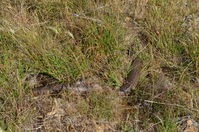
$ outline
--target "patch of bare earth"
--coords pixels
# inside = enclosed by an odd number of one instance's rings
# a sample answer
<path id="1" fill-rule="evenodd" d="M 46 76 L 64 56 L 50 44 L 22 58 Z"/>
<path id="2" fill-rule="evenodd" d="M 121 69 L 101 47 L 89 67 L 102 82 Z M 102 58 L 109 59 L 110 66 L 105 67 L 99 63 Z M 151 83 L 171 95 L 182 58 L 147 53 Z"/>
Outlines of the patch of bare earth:
<path id="1" fill-rule="evenodd" d="M 47 131 L 45 132 L 54 131 L 96 131 L 101 132 L 108 131 L 114 131 L 118 130 L 118 126 L 120 119 L 119 115 L 121 115 L 124 110 L 120 104 L 122 104 L 121 98 L 117 96 L 116 92 L 110 88 L 106 86 L 102 86 L 95 78 L 91 78 L 83 80 L 78 81 L 74 84 L 69 86 L 65 83 L 61 83 L 57 82 L 57 83 L 50 84 L 50 80 L 55 80 L 45 75 L 42 78 L 40 74 L 37 75 L 29 79 L 26 83 L 30 84 L 30 83 L 34 82 L 35 88 L 33 86 L 33 95 L 31 99 L 27 97 L 26 102 L 28 110 L 32 109 L 32 114 L 28 121 L 20 127 L 24 130 L 35 131 Z M 107 120 L 95 117 L 95 115 L 92 115 L 92 109 L 95 109 L 95 104 L 97 101 L 93 99 L 93 96 L 98 97 L 106 97 L 102 95 L 110 95 L 110 99 L 104 101 L 110 101 L 113 108 L 112 114 L 118 116 L 114 116 L 111 120 Z M 43 85 L 41 80 L 45 80 L 45 79 L 49 80 L 48 84 Z M 59 92 L 53 93 L 59 88 Z M 103 112 L 96 109 L 98 113 Z M 59 87 L 65 87 L 62 89 Z"/>

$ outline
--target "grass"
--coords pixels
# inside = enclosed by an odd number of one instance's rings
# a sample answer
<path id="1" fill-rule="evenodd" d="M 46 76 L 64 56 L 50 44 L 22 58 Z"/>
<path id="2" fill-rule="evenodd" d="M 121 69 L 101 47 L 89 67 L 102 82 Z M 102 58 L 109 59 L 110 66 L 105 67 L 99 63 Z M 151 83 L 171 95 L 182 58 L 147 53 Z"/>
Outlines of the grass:
<path id="1" fill-rule="evenodd" d="M 36 116 L 39 108 L 31 92 L 31 88 L 24 83 L 24 78 L 30 73 L 47 73 L 62 82 L 68 82 L 72 84 L 80 79 L 90 78 L 94 76 L 98 78 L 103 85 L 106 92 L 93 92 L 85 97 L 73 96 L 65 91 L 61 93 L 63 102 L 77 103 L 77 107 L 73 108 L 64 115 L 80 115 L 83 119 L 108 122 L 111 128 L 120 131 L 130 131 L 147 130 L 152 125 L 152 131 L 177 131 L 175 124 L 175 120 L 179 117 L 190 115 L 198 122 L 198 111 L 193 111 L 199 109 L 198 98 L 199 54 L 199 34 L 197 26 L 197 19 L 198 5 L 192 0 L 189 3 L 184 0 L 174 0 L 157 1 L 159 0 L 142 1 L 146 6 L 140 5 L 139 0 L 134 0 L 127 2 L 122 2 L 118 0 L 111 1 L 107 0 L 100 1 L 84 0 L 80 1 L 70 0 L 63 1 L 59 0 L 45 0 L 41 1 L 37 0 L 4 0 L 0 6 L 0 100 L 0 122 L 1 128 L 10 131 L 23 131 L 26 124 L 30 123 Z M 118 96 L 117 91 L 124 81 L 124 79 L 129 71 L 129 66 L 132 58 L 139 56 L 143 61 L 144 65 L 137 88 L 132 92 L 132 96 L 124 98 Z M 125 20 L 128 17 L 131 27 L 127 28 Z M 143 100 L 150 100 L 160 103 L 147 103 Z M 171 106 L 167 104 L 178 104 L 185 107 Z M 67 131 L 75 130 L 72 126 L 68 126 Z M 81 130 L 87 130 L 84 123 Z M 52 97 L 48 103 L 52 104 Z M 46 108 L 44 113 L 50 112 Z M 139 119 L 139 123 L 133 122 Z M 133 7 L 128 7 L 131 3 Z M 126 40 L 129 35 L 130 39 Z"/>

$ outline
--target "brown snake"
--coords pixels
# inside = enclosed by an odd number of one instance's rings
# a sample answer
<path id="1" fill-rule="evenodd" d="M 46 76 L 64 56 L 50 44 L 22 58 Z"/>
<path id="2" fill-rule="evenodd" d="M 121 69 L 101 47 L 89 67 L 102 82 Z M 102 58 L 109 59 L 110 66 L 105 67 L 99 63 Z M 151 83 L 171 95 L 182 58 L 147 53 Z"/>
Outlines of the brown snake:
<path id="1" fill-rule="evenodd" d="M 127 93 L 129 92 L 136 87 L 139 80 L 141 69 L 142 71 L 142 67 L 143 63 L 142 60 L 138 57 L 137 57 L 132 61 L 131 65 L 131 69 L 132 69 L 128 74 L 124 84 L 122 86 L 120 90 L 122 92 Z"/>
<path id="2" fill-rule="evenodd" d="M 132 61 L 131 66 L 131 71 L 127 74 L 127 78 L 126 78 L 124 83 L 121 87 L 119 91 L 119 93 L 128 93 L 136 87 L 139 80 L 141 69 L 142 71 L 142 66 L 143 64 L 142 60 L 138 57 L 137 57 Z M 57 83 L 49 84 L 45 84 L 42 86 L 36 87 L 32 89 L 33 95 L 38 95 L 53 94 L 57 94 L 63 90 L 69 89 L 70 90 L 75 90 L 81 92 L 83 91 L 80 89 L 71 89 L 71 87 L 69 87 L 68 83 L 64 82 L 66 83 Z M 39 76 L 39 79 L 42 80 L 42 77 Z M 88 88 L 87 90 L 89 90 Z"/>

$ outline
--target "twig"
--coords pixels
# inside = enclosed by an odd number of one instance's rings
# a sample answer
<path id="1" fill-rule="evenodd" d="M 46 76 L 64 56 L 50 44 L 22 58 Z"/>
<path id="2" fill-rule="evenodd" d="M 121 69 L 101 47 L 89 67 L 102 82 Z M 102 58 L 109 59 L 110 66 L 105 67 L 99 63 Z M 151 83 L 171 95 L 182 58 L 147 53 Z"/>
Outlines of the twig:
<path id="1" fill-rule="evenodd" d="M 84 12 L 77 14 L 76 13 L 72 14 L 72 16 L 77 17 L 84 19 L 90 20 L 98 23 L 102 23 L 102 20 L 97 19 L 85 16 L 87 15 L 85 14 L 88 14 L 92 12 L 94 12 L 98 10 L 102 9 L 106 7 L 109 7 L 111 5 L 103 5 L 105 6 L 101 6 L 92 11 L 88 12 L 90 11 L 86 12 Z"/>
<path id="2" fill-rule="evenodd" d="M 72 14 L 72 16 L 84 19 L 90 20 L 98 23 L 102 23 L 102 20 L 97 19 L 85 16 L 81 16 L 78 14 Z"/>
<path id="3" fill-rule="evenodd" d="M 42 128 L 44 125 L 40 125 L 40 126 L 33 128 L 24 128 L 24 130 L 29 131 L 37 130 Z"/>
<path id="4" fill-rule="evenodd" d="M 9 28 L 0 27 L 0 31 L 7 32 L 15 33 L 16 32 L 22 29 L 24 27 L 14 27 L 7 29 Z M 25 26 L 26 29 L 27 27 L 27 29 L 31 27 L 44 25 L 45 24 L 49 22 L 46 21 L 44 22 L 36 23 Z"/>
<path id="5" fill-rule="evenodd" d="M 154 128 L 154 126 L 155 126 L 161 123 L 162 122 L 158 122 L 156 123 L 151 125 L 145 129 L 146 131 L 150 129 L 150 128 Z"/>
<path id="6" fill-rule="evenodd" d="M 28 25 L 30 26 L 30 27 L 43 25 L 49 23 L 46 21 L 44 22 L 36 23 Z"/>
<path id="7" fill-rule="evenodd" d="M 176 104 L 165 103 L 161 102 L 157 102 L 149 100 L 144 100 L 145 102 L 155 104 L 165 105 L 178 107 L 183 108 L 185 109 L 194 111 L 199 112 L 199 110 L 198 109 L 188 108 L 182 105 Z"/>

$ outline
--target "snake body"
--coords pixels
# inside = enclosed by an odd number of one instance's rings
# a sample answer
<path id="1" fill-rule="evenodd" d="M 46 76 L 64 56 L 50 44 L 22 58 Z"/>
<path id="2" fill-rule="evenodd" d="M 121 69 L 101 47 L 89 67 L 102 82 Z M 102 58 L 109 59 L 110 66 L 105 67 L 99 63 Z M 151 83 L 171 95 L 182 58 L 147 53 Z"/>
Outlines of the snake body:
<path id="1" fill-rule="evenodd" d="M 125 82 L 122 86 L 120 90 L 122 92 L 127 93 L 129 92 L 136 87 L 139 80 L 140 75 L 142 68 L 143 63 L 141 59 L 138 57 L 137 57 L 132 61 L 131 65 L 131 69 L 132 69 L 128 74 L 126 80 L 125 78 Z"/>
<path id="2" fill-rule="evenodd" d="M 74 90 L 80 92 L 80 93 L 83 92 L 90 90 L 89 88 L 85 87 L 80 88 L 78 87 L 71 88 L 66 82 L 64 83 L 57 82 L 53 83 L 51 83 L 51 81 L 48 82 L 50 83 L 42 83 L 42 85 L 38 87 L 33 88 L 32 91 L 33 95 L 40 95 L 53 94 L 53 95 L 57 94 L 63 90 L 69 89 L 70 90 Z M 137 57 L 132 61 L 131 66 L 131 70 L 128 74 L 126 79 L 125 80 L 124 84 L 122 86 L 119 91 L 121 93 L 128 93 L 136 87 L 139 80 L 140 75 L 142 68 L 143 63 L 141 59 L 138 57 Z M 39 74 L 38 79 L 39 81 L 37 82 L 41 83 L 41 80 L 46 80 L 41 78 L 47 78 L 44 76 Z M 54 80 L 55 80 L 54 78 L 50 78 L 50 80 Z"/>

